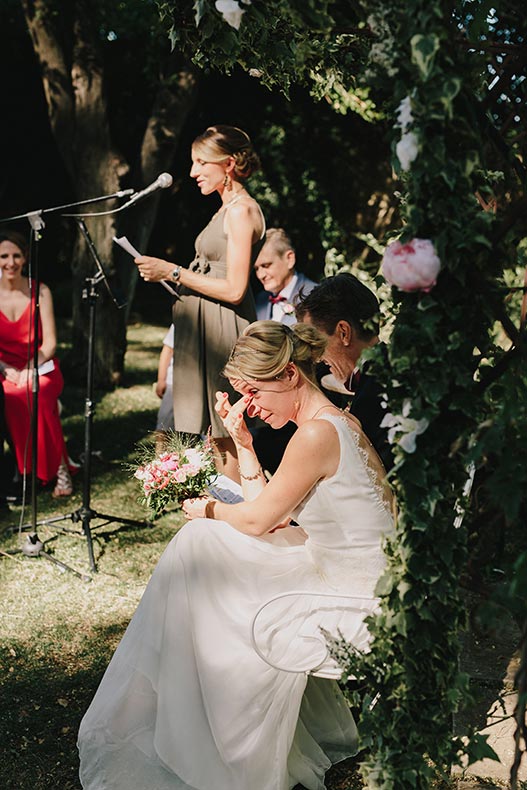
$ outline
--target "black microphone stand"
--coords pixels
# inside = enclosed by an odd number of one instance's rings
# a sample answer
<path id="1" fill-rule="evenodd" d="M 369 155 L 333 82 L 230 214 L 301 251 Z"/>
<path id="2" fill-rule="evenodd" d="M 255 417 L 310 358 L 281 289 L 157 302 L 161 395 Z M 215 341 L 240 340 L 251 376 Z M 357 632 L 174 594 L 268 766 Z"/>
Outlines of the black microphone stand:
<path id="1" fill-rule="evenodd" d="M 31 530 L 21 549 L 9 550 L 8 554 L 22 553 L 30 557 L 41 556 L 85 581 L 91 581 L 91 577 L 78 571 L 62 562 L 45 550 L 45 543 L 40 540 L 37 531 L 37 525 L 51 525 L 69 519 L 73 522 L 82 522 L 82 529 L 87 542 L 91 571 L 97 571 L 94 556 L 92 534 L 89 522 L 93 519 L 105 520 L 103 526 L 116 521 L 127 526 L 147 526 L 151 523 L 146 520 L 142 522 L 99 513 L 90 507 L 91 475 L 91 431 L 93 415 L 93 380 L 94 358 L 95 310 L 98 283 L 103 280 L 113 298 L 105 273 L 92 240 L 82 218 L 77 218 L 78 225 L 86 240 L 97 267 L 97 276 L 86 279 L 82 297 L 88 300 L 89 306 L 88 357 L 85 409 L 85 418 L 83 503 L 80 508 L 68 514 L 37 521 L 37 511 L 38 399 L 39 385 L 38 362 L 39 294 L 39 280 L 37 242 L 42 238 L 40 232 L 45 225 L 42 214 L 79 206 L 112 198 L 130 195 L 135 190 L 124 190 L 113 194 L 6 218 L 0 222 L 14 221 L 26 217 L 32 226 L 33 254 L 30 259 L 33 264 L 33 280 L 36 291 L 35 306 L 33 321 L 32 420 L 31 426 L 32 448 L 31 495 L 31 524 L 10 527 L 11 531 Z M 79 533 L 75 530 L 62 529 L 64 533 L 72 532 Z M 126 206 L 121 206 L 119 211 Z"/>
<path id="2" fill-rule="evenodd" d="M 118 523 L 124 526 L 144 528 L 152 524 L 147 520 L 139 521 L 96 511 L 91 506 L 91 469 L 92 449 L 91 436 L 94 411 L 93 395 L 95 348 L 96 306 L 98 295 L 97 286 L 103 281 L 118 309 L 124 307 L 113 296 L 104 269 L 83 218 L 76 217 L 78 227 L 85 239 L 97 269 L 95 276 L 85 278 L 85 285 L 81 297 L 88 302 L 89 310 L 87 371 L 86 392 L 84 416 L 84 453 L 83 476 L 83 497 L 81 507 L 69 513 L 41 520 L 40 525 L 53 525 L 66 520 L 82 524 L 82 530 L 87 542 L 90 567 L 93 572 L 97 571 L 93 548 L 92 529 L 98 529 L 112 523 Z M 104 522 L 92 528 L 90 522 L 96 519 Z M 79 534 L 77 530 L 63 529 L 65 533 Z M 20 529 L 24 530 L 31 525 L 24 525 Z"/>
<path id="3" fill-rule="evenodd" d="M 81 522 L 83 532 L 87 540 L 88 552 L 91 570 L 97 572 L 93 549 L 91 521 L 95 519 L 102 520 L 103 524 L 97 525 L 96 529 L 116 522 L 129 527 L 144 527 L 152 524 L 148 520 L 139 521 L 99 512 L 91 508 L 91 460 L 92 456 L 91 441 L 91 433 L 94 411 L 93 399 L 95 334 L 96 320 L 96 303 L 99 295 L 97 289 L 98 283 L 103 282 L 111 294 L 108 281 L 96 249 L 83 218 L 77 217 L 77 224 L 88 245 L 91 254 L 96 265 L 97 272 L 95 276 L 86 278 L 82 298 L 88 302 L 89 312 L 88 347 L 86 394 L 84 415 L 85 419 L 84 452 L 83 500 L 80 508 L 68 514 L 44 520 L 39 523 L 52 524 L 69 519 L 75 523 Z M 118 309 L 125 305 L 119 305 L 112 294 L 112 298 Z"/>
<path id="4" fill-rule="evenodd" d="M 26 216 L 30 223 L 32 229 L 30 242 L 29 271 L 30 288 L 35 293 L 32 321 L 32 330 L 33 334 L 31 338 L 31 325 L 29 334 L 32 345 L 32 374 L 31 429 L 31 524 L 13 528 L 13 531 L 21 531 L 26 528 L 30 529 L 27 539 L 20 549 L 9 550 L 5 553 L 12 555 L 20 553 L 30 557 L 41 556 L 56 565 L 63 571 L 69 571 L 84 581 L 91 581 L 91 578 L 59 560 L 45 549 L 45 543 L 40 539 L 37 530 L 37 505 L 38 481 L 37 477 L 38 443 L 39 362 L 38 356 L 39 346 L 40 301 L 40 284 L 38 242 L 42 239 L 41 230 L 46 226 L 40 212 L 30 212 Z"/>

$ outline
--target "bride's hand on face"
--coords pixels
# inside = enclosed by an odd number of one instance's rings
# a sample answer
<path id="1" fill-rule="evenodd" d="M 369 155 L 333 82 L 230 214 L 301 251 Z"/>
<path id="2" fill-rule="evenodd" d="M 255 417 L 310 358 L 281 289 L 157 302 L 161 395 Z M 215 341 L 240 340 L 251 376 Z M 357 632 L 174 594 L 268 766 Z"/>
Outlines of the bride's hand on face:
<path id="1" fill-rule="evenodd" d="M 217 392 L 215 409 L 222 420 L 225 427 L 229 433 L 237 447 L 252 447 L 252 437 L 243 418 L 245 412 L 252 399 L 251 395 L 246 395 L 239 399 L 235 404 L 231 405 L 229 401 L 227 393 L 221 392 Z"/>

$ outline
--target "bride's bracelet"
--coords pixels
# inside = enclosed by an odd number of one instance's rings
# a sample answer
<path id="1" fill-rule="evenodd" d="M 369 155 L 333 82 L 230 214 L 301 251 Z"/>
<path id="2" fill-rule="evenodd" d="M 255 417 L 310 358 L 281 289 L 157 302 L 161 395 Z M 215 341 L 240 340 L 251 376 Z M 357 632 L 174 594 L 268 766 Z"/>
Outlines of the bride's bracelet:
<path id="1" fill-rule="evenodd" d="M 260 465 L 256 474 L 252 475 L 244 475 L 241 470 L 240 466 L 238 464 L 238 469 L 241 479 L 248 481 L 253 481 L 257 479 L 261 476 L 263 476 L 263 470 L 261 466 L 262 465 Z"/>

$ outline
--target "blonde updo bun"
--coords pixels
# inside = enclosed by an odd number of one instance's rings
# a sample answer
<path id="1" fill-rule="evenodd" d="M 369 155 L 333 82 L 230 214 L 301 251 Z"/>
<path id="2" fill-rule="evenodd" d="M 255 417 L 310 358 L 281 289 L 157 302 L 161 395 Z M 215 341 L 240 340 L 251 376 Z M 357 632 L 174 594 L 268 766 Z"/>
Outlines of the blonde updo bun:
<path id="1" fill-rule="evenodd" d="M 247 178 L 260 167 L 260 161 L 247 134 L 239 128 L 226 125 L 215 125 L 208 128 L 194 140 L 192 147 L 194 152 L 200 156 L 204 161 L 217 163 L 224 162 L 229 156 L 235 160 L 234 175 L 240 180 Z"/>
<path id="2" fill-rule="evenodd" d="M 275 321 L 266 320 L 255 322 L 249 325 L 238 339 L 227 364 L 224 369 L 224 375 L 230 379 L 238 379 L 272 380 L 280 377 L 289 363 L 293 362 L 304 377 L 314 384 L 316 364 L 321 358 L 326 347 L 326 339 L 314 326 L 300 323 L 290 327 Z"/>

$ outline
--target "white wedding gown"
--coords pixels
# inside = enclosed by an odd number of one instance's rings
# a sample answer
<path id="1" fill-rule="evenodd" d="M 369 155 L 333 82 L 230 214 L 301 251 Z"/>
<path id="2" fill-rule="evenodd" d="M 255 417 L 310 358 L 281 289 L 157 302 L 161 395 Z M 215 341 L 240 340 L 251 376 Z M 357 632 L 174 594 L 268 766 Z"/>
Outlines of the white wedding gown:
<path id="1" fill-rule="evenodd" d="M 296 528 L 281 530 L 259 539 L 244 534 L 222 521 L 198 519 L 186 524 L 171 541 L 159 561 L 136 612 L 81 723 L 79 739 L 81 785 L 87 790 L 289 790 L 300 782 L 309 790 L 323 790 L 325 771 L 335 762 L 356 753 L 357 735 L 353 720 L 336 681 L 273 668 L 260 658 L 251 643 L 251 625 L 256 612 L 269 600 L 288 591 L 309 591 L 313 594 L 287 597 L 272 602 L 257 619 L 256 644 L 277 665 L 289 668 L 315 667 L 326 653 L 320 637 L 320 626 L 335 634 L 339 628 L 358 649 L 368 648 L 368 633 L 362 619 L 375 609 L 374 586 L 384 566 L 381 537 L 393 528 L 391 512 L 356 432 L 344 417 L 326 416 L 339 433 L 341 456 L 337 474 L 316 486 L 293 515 L 309 538 Z M 339 599 L 339 593 L 359 596 L 354 600 Z"/>

